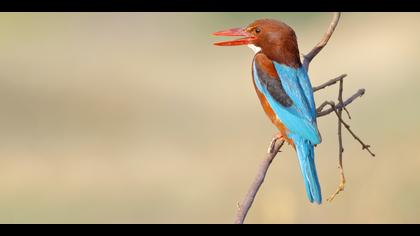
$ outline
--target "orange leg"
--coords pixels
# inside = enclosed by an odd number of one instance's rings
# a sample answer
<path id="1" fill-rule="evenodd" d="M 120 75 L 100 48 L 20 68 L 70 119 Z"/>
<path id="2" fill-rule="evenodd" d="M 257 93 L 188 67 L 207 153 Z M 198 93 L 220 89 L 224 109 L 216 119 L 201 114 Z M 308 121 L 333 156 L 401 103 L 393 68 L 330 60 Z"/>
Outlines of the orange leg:
<path id="1" fill-rule="evenodd" d="M 295 149 L 295 146 L 293 140 L 288 138 L 287 136 L 282 134 L 282 132 L 279 132 L 278 134 L 274 136 L 271 142 L 271 144 L 268 150 L 268 152 L 272 152 L 270 151 L 274 149 L 274 144 L 275 146 L 276 141 L 280 140 L 281 141 L 285 141 Z"/>

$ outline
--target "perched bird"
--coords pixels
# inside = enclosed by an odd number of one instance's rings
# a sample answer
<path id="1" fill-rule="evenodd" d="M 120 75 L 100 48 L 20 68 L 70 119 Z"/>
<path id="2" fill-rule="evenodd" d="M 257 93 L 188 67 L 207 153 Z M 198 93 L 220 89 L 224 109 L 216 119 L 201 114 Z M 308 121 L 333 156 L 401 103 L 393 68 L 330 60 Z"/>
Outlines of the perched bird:
<path id="1" fill-rule="evenodd" d="M 278 138 L 285 140 L 296 150 L 308 198 L 311 203 L 322 204 L 322 196 L 314 159 L 314 145 L 321 143 L 321 137 L 317 126 L 315 105 L 312 87 L 306 69 L 302 66 L 295 32 L 291 27 L 282 22 L 271 19 L 259 19 L 244 28 L 237 28 L 215 32 L 215 36 L 244 36 L 236 40 L 214 43 L 218 46 L 228 46 L 247 45 L 256 52 L 252 64 L 253 84 L 263 109 L 272 122 L 279 130 Z"/>

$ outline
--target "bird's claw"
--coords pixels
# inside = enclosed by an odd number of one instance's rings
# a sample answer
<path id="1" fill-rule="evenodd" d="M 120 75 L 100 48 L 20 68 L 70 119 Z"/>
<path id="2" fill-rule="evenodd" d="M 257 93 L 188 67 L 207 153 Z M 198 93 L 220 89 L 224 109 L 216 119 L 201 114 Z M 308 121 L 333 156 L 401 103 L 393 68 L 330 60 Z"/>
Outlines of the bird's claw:
<path id="1" fill-rule="evenodd" d="M 273 138 L 269 147 L 268 152 L 268 153 L 272 153 L 274 151 L 276 143 L 279 140 L 283 140 L 284 138 L 280 133 L 275 136 Z"/>

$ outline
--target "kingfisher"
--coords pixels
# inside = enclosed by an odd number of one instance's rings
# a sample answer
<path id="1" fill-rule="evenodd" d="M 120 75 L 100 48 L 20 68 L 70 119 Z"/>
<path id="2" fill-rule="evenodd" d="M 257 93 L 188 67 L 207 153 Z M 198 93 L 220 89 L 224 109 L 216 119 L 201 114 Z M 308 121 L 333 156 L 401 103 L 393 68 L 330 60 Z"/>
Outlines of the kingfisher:
<path id="1" fill-rule="evenodd" d="M 233 28 L 212 33 L 216 36 L 242 36 L 235 40 L 213 43 L 218 46 L 233 46 L 246 45 L 252 49 L 255 53 L 252 64 L 252 75 L 254 87 L 261 104 L 266 114 L 279 131 L 276 137 L 289 143 L 296 151 L 308 198 L 311 203 L 322 204 L 321 190 L 317 174 L 314 156 L 314 147 L 322 141 L 317 125 L 317 116 L 312 86 L 307 71 L 301 63 L 296 34 L 292 28 L 283 22 L 271 19 L 259 19 L 244 28 Z"/>

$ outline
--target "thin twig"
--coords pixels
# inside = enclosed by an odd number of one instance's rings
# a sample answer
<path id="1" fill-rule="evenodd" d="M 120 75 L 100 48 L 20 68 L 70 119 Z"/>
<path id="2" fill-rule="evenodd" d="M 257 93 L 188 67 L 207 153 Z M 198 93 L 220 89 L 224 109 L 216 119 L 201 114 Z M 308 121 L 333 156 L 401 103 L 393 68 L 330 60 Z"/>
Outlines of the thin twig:
<path id="1" fill-rule="evenodd" d="M 331 86 L 335 84 L 339 81 L 342 82 L 343 80 L 347 75 L 348 74 L 343 74 L 335 78 L 330 80 L 325 83 L 315 87 L 313 87 L 313 91 L 315 92 L 319 90 L 323 89 L 329 86 Z M 349 119 L 351 119 L 351 117 L 350 113 L 347 109 L 346 106 L 343 106 L 342 108 L 346 113 Z M 341 102 L 340 102 L 340 104 L 345 104 Z M 341 93 L 341 97 L 342 99 L 342 95 Z"/>
<path id="2" fill-rule="evenodd" d="M 337 110 L 337 114 L 339 118 L 338 121 L 338 133 L 339 153 L 339 165 L 338 167 L 340 171 L 340 181 L 339 185 L 337 189 L 327 200 L 328 202 L 332 202 L 337 195 L 341 192 L 344 191 L 345 183 L 346 183 L 343 166 L 343 155 L 344 149 L 342 139 L 342 121 L 341 123 L 342 117 L 342 112 L 345 107 L 338 109 Z M 343 104 L 343 100 L 342 96 L 343 92 L 343 81 L 341 78 L 339 85 L 339 93 L 338 98 L 339 104 Z"/>
<path id="3" fill-rule="evenodd" d="M 351 119 L 351 117 L 350 113 L 347 108 L 348 107 L 344 106 L 342 108 L 346 113 L 349 119 Z M 342 102 L 339 104 L 344 104 Z"/>
<path id="4" fill-rule="evenodd" d="M 337 105 L 336 106 L 337 109 L 340 109 L 349 105 L 350 104 L 359 97 L 363 96 L 365 93 L 365 89 L 359 89 L 357 92 L 345 101 L 344 102 Z M 324 102 L 324 103 L 320 105 L 317 109 L 317 117 L 323 117 L 335 111 L 333 110 L 335 109 L 331 108 L 324 110 L 322 109 L 330 102 Z"/>
<path id="5" fill-rule="evenodd" d="M 335 84 L 339 81 L 343 80 L 347 75 L 348 74 L 343 74 L 335 78 L 328 81 L 327 82 L 315 87 L 313 87 L 313 91 L 315 92 L 319 90 L 323 89 L 329 86 L 331 86 Z"/>
<path id="6" fill-rule="evenodd" d="M 338 114 L 337 109 L 339 109 L 339 108 L 338 104 L 337 107 L 333 101 L 328 101 L 330 102 L 323 102 L 325 103 L 331 107 L 332 111 L 334 111 L 339 119 L 343 125 L 353 137 L 356 140 L 361 144 L 362 148 L 362 150 L 367 150 L 373 158 L 375 155 L 370 149 L 370 145 L 366 144 L 354 133 L 350 127 L 350 125 L 343 120 Z"/>
<path id="7" fill-rule="evenodd" d="M 312 60 L 325 46 L 328 42 L 334 31 L 339 21 L 341 14 L 340 12 L 335 12 L 333 16 L 333 18 L 328 29 L 319 43 L 307 54 L 303 56 L 303 65 L 307 72 L 309 68 L 309 65 Z"/>
<path id="8" fill-rule="evenodd" d="M 241 204 L 238 204 L 237 215 L 236 213 L 235 224 L 243 224 L 246 216 L 249 210 L 252 205 L 256 195 L 260 187 L 264 181 L 266 174 L 271 163 L 283 145 L 285 141 L 283 140 L 276 142 L 279 140 L 276 136 L 272 141 L 269 147 L 270 147 L 268 152 L 261 164 L 256 177 L 249 189 L 247 194 L 246 194 L 245 198 Z"/>

